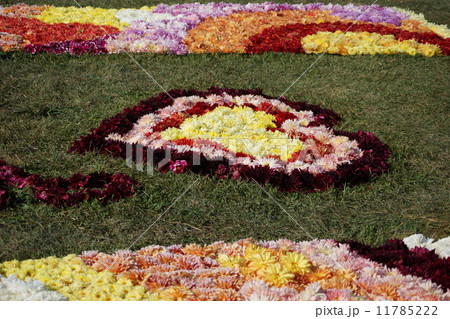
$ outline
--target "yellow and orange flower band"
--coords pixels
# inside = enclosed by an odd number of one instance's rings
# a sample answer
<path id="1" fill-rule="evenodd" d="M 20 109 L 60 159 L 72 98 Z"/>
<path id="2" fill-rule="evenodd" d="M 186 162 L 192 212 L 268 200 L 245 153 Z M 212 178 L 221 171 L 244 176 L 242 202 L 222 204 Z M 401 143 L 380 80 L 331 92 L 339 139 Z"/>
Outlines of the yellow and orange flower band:
<path id="1" fill-rule="evenodd" d="M 372 247 L 353 242 L 339 243 L 332 240 L 315 240 L 296 243 L 285 239 L 274 241 L 257 241 L 246 239 L 231 243 L 217 242 L 204 246 L 199 245 L 147 246 L 137 251 L 123 250 L 110 254 L 93 251 L 87 251 L 78 256 L 72 254 L 62 258 L 52 257 L 20 261 L 15 260 L 0 263 L 0 300 L 305 300 L 450 300 L 450 293 L 445 272 L 439 271 L 449 266 L 450 237 L 433 242 L 418 233 L 402 240 L 391 241 L 380 247 Z M 390 260 L 389 264 L 375 261 L 381 257 Z M 425 241 L 429 247 L 418 249 L 414 247 L 422 246 Z M 412 260 L 421 264 L 407 264 Z"/>

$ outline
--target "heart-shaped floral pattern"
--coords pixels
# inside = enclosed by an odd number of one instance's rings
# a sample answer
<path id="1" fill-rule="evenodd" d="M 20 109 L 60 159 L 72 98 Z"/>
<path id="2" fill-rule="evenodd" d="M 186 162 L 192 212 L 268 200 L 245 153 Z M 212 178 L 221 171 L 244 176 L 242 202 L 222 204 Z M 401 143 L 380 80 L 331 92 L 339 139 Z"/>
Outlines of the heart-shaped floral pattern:
<path id="1" fill-rule="evenodd" d="M 293 102 L 283 98 L 277 99 L 262 94 L 262 91 L 212 88 L 207 91 L 191 91 L 173 90 L 142 102 L 133 108 L 104 121 L 88 135 L 75 142 L 69 151 L 81 153 L 98 150 L 104 153 L 125 158 L 132 147 L 145 150 L 139 163 L 153 162 L 159 170 L 179 172 L 190 171 L 225 178 L 242 179 L 256 182 L 274 184 L 284 191 L 308 191 L 323 190 L 333 186 L 339 187 L 346 183 L 356 184 L 367 181 L 388 169 L 387 160 L 390 154 L 389 148 L 370 132 L 351 133 L 333 130 L 332 126 L 341 119 L 332 111 L 302 102 Z"/>

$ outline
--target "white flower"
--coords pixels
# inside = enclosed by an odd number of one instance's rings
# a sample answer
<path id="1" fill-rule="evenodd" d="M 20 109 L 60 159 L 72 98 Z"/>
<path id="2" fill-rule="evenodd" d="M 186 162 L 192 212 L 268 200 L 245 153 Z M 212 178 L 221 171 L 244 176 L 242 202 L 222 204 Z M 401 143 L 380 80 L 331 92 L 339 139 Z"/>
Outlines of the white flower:
<path id="1" fill-rule="evenodd" d="M 300 299 L 298 300 L 307 301 L 319 301 L 326 300 L 326 296 L 319 283 L 315 282 L 307 286 L 299 295 Z"/>
<path id="2" fill-rule="evenodd" d="M 440 256 L 441 258 L 445 258 L 450 257 L 450 236 L 445 238 L 444 238 L 437 241 L 427 246 L 427 248 L 431 250 L 434 249 L 436 254 Z"/>
<path id="3" fill-rule="evenodd" d="M 412 235 L 403 239 L 403 241 L 408 248 L 408 249 L 412 249 L 416 247 L 425 247 L 429 244 L 431 244 L 434 240 L 435 239 L 425 237 L 424 235 L 420 234 L 416 234 Z"/>
<path id="4" fill-rule="evenodd" d="M 150 127 L 156 124 L 159 120 L 158 116 L 154 114 L 150 113 L 143 116 L 138 120 L 135 126 L 148 126 Z"/>
<path id="5" fill-rule="evenodd" d="M 403 241 L 408 248 L 408 249 L 412 249 L 416 247 L 423 247 L 429 250 L 434 250 L 436 254 L 440 256 L 441 258 L 445 258 L 450 257 L 450 236 L 439 240 L 435 242 L 433 238 L 428 238 L 421 234 L 415 234 L 410 236 L 403 239 Z"/>
<path id="6" fill-rule="evenodd" d="M 0 275 L 0 300 L 3 301 L 65 301 L 68 299 L 66 297 L 55 291 L 51 291 L 46 288 L 43 282 L 36 280 L 32 280 L 24 281 L 19 279 L 14 275 L 7 278 Z"/>
<path id="7" fill-rule="evenodd" d="M 148 10 L 128 9 L 121 9 L 116 14 L 116 18 L 122 23 L 132 24 L 132 22 L 139 21 L 154 22 L 164 20 L 172 20 L 176 18 L 176 17 L 172 15 L 167 13 L 163 14 L 157 13 L 152 13 Z"/>
<path id="8" fill-rule="evenodd" d="M 285 121 L 284 121 L 281 127 L 286 133 L 288 133 L 295 132 L 302 124 L 300 121 L 296 120 L 289 119 Z"/>
<path id="9" fill-rule="evenodd" d="M 121 135 L 116 133 L 113 133 L 109 134 L 106 138 L 106 140 L 109 140 L 122 141 L 123 139 Z"/>
<path id="10" fill-rule="evenodd" d="M 273 169 L 279 169 L 283 168 L 284 165 L 281 164 L 280 161 L 274 158 L 269 158 L 265 157 L 267 158 L 261 158 L 256 161 L 259 164 L 257 165 L 266 166 L 266 165 Z"/>

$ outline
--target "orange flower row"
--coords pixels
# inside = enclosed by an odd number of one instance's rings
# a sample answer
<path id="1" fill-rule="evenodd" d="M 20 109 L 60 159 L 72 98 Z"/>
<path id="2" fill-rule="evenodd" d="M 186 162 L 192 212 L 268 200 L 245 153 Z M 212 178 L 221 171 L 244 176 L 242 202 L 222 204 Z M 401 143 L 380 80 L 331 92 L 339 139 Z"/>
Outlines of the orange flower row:
<path id="1" fill-rule="evenodd" d="M 24 4 L 17 4 L 6 8 L 0 9 L 0 14 L 3 14 L 9 17 L 16 18 L 27 18 L 39 15 L 46 9 L 48 8 L 48 6 L 44 6 L 32 5 L 31 6 Z"/>

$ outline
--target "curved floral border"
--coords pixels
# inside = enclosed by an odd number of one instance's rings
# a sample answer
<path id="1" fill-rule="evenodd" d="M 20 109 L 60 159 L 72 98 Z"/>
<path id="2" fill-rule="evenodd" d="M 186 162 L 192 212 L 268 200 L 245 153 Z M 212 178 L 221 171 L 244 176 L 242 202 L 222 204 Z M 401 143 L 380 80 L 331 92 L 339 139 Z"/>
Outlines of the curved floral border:
<path id="1" fill-rule="evenodd" d="M 242 179 L 259 183 L 270 183 L 287 192 L 324 190 L 333 186 L 340 187 L 347 183 L 354 185 L 367 181 L 387 171 L 389 167 L 387 161 L 391 153 L 388 147 L 370 132 L 359 131 L 355 133 L 340 131 L 335 131 L 336 134 L 346 136 L 358 142 L 358 147 L 363 151 L 363 156 L 348 164 L 339 165 L 337 170 L 318 174 L 314 174 L 297 169 L 289 174 L 264 166 L 250 167 L 243 165 L 236 165 L 230 166 L 227 159 L 210 161 L 204 156 L 191 151 L 180 153 L 172 150 L 170 155 L 173 161 L 186 160 L 187 168 L 191 172 L 223 178 Z M 206 91 L 187 90 L 172 90 L 167 93 L 162 93 L 141 102 L 133 108 L 129 108 L 109 119 L 102 121 L 98 128 L 91 129 L 91 133 L 74 142 L 68 151 L 83 154 L 89 151 L 96 151 L 116 157 L 126 158 L 126 143 L 119 141 L 105 140 L 112 133 L 123 134 L 131 130 L 135 122 L 143 115 L 154 112 L 171 104 L 173 98 L 196 95 L 201 97 L 205 97 L 210 94 L 219 94 L 226 93 L 232 96 L 249 94 L 258 95 L 268 99 L 276 99 L 272 96 L 263 95 L 262 90 L 243 90 L 213 87 Z M 323 125 L 331 129 L 341 118 L 335 112 L 302 102 L 293 102 L 283 98 L 278 99 L 298 111 L 312 111 L 317 119 L 308 126 Z M 153 162 L 157 163 L 165 158 L 165 148 L 153 149 Z M 192 165 L 194 156 L 200 159 L 200 165 Z M 170 169 L 169 164 L 159 169 L 163 172 Z M 147 162 L 145 149 L 144 147 L 144 163 Z"/>
<path id="2" fill-rule="evenodd" d="M 110 201 L 117 201 L 123 198 L 129 197 L 134 194 L 133 186 L 138 183 L 127 175 L 122 173 L 112 174 L 101 172 L 86 175 L 76 174 L 68 178 L 59 177 L 46 179 L 38 174 L 31 174 L 18 167 L 8 165 L 5 161 L 0 160 L 0 209 L 6 208 L 9 201 L 9 195 L 8 188 L 17 188 L 21 189 L 29 186 L 33 192 L 36 199 L 47 204 L 53 205 L 58 207 L 63 206 L 73 206 L 90 199 L 96 199 L 104 204 Z"/>
<path id="3" fill-rule="evenodd" d="M 350 249 L 358 253 L 359 255 L 380 263 L 390 268 L 396 268 L 404 275 L 413 275 L 428 279 L 439 285 L 445 290 L 450 289 L 450 258 L 439 258 L 435 251 L 422 247 L 416 247 L 409 249 L 403 240 L 397 239 L 387 240 L 386 244 L 376 247 L 353 241 L 344 241 L 343 244 L 348 244 Z"/>

